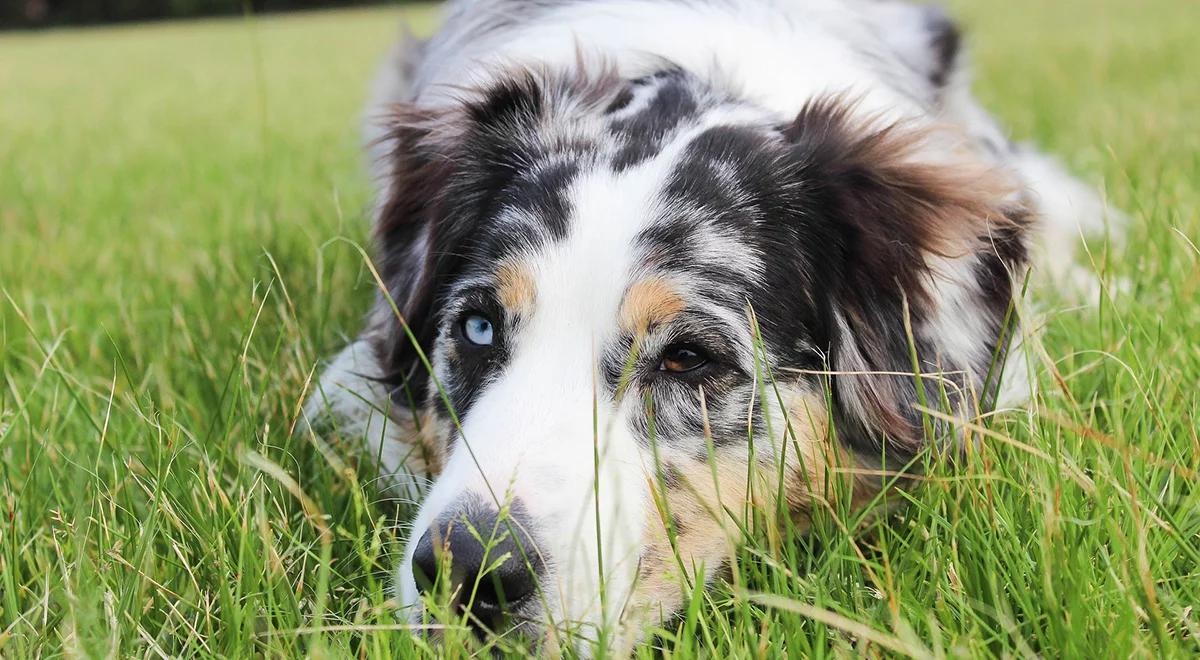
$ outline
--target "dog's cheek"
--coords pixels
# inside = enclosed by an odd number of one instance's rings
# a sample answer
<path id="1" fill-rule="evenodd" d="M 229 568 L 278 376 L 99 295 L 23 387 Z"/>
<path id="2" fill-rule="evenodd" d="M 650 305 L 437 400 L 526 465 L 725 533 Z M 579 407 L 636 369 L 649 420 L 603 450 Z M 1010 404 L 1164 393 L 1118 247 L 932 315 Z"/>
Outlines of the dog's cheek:
<path id="1" fill-rule="evenodd" d="M 420 407 L 420 412 L 416 417 L 419 425 L 414 435 L 414 450 L 426 463 L 428 476 L 435 477 L 440 474 L 446 463 L 456 431 L 454 420 L 444 405 L 443 396 L 448 396 L 454 379 L 450 365 L 455 356 L 456 348 L 452 342 L 439 341 L 432 355 L 432 363 L 436 377 L 430 376 L 426 387 L 427 397 Z"/>
<path id="2" fill-rule="evenodd" d="M 648 497 L 656 504 L 649 509 L 636 586 L 626 615 L 627 623 L 649 624 L 668 619 L 681 607 L 688 596 L 688 585 L 711 582 L 728 562 L 738 537 L 738 521 L 728 516 L 728 511 L 741 511 L 746 498 L 746 446 L 723 449 L 709 459 L 682 460 L 664 463 L 661 484 L 650 481 Z"/>
<path id="3" fill-rule="evenodd" d="M 780 391 L 789 430 L 787 444 L 780 453 L 784 456 L 783 490 L 788 512 L 801 532 L 807 529 L 817 508 L 832 510 L 836 508 L 835 503 L 849 502 L 851 510 L 857 510 L 867 505 L 879 492 L 880 477 L 861 467 L 853 454 L 830 433 L 829 421 L 830 415 L 823 396 L 813 390 L 797 387 L 785 387 Z"/>
<path id="4" fill-rule="evenodd" d="M 848 496 L 853 508 L 861 507 L 878 493 L 878 488 L 856 470 L 852 454 L 830 436 L 825 398 L 809 388 L 781 388 L 782 406 L 775 428 L 789 429 L 772 442 L 763 437 L 756 448 L 753 489 L 748 487 L 749 444 L 726 446 L 707 459 L 665 462 L 661 483 L 650 482 L 650 498 L 657 504 L 649 510 L 637 584 L 627 614 L 645 623 L 668 619 L 688 598 L 687 585 L 713 581 L 731 558 L 740 538 L 738 529 L 751 523 L 740 518 L 746 510 L 758 512 L 758 519 L 767 522 L 765 533 L 776 534 L 780 528 L 775 517 L 782 494 L 786 510 L 800 531 L 808 529 L 814 507 L 826 508 Z"/>
<path id="5" fill-rule="evenodd" d="M 402 462 L 395 466 L 385 463 L 383 470 L 401 470 L 420 476 L 433 476 L 439 473 L 444 463 L 445 454 L 442 425 L 432 407 L 423 407 L 416 413 L 406 409 L 396 409 L 393 415 L 389 415 L 385 423 L 391 426 L 387 433 L 382 433 L 384 443 L 396 443 L 395 453 L 401 456 Z M 385 447 L 384 454 L 392 453 Z"/>
<path id="6" fill-rule="evenodd" d="M 424 463 L 428 474 L 434 476 L 440 473 L 445 462 L 450 435 L 453 429 L 452 423 L 438 415 L 434 405 L 425 405 L 417 417 L 418 427 L 414 429 L 415 447 Z"/>

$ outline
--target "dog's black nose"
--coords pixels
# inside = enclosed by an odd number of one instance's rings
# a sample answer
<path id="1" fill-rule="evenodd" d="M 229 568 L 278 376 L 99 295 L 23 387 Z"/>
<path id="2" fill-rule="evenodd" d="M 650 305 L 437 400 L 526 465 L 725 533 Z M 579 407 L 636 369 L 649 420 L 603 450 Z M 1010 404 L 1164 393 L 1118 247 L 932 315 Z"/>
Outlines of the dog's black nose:
<path id="1" fill-rule="evenodd" d="M 412 565 L 415 581 L 422 592 L 429 591 L 443 567 L 448 567 L 451 590 L 457 592 L 456 601 L 462 609 L 469 607 L 475 623 L 496 630 L 515 607 L 533 596 L 537 588 L 541 562 L 536 548 L 527 530 L 526 518 L 518 502 L 513 503 L 503 517 L 493 507 L 473 502 L 454 514 L 443 517 L 420 538 L 414 552 Z"/>

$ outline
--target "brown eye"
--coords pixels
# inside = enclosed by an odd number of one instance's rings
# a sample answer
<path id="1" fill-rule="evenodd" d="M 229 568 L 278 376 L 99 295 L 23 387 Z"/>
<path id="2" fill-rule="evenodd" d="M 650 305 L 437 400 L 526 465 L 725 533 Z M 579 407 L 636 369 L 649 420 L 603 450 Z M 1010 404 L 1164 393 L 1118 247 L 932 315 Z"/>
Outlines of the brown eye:
<path id="1" fill-rule="evenodd" d="M 662 354 L 660 363 L 659 370 L 677 373 L 689 372 L 703 366 L 709 362 L 709 357 L 701 348 L 688 344 L 672 344 L 666 348 Z"/>

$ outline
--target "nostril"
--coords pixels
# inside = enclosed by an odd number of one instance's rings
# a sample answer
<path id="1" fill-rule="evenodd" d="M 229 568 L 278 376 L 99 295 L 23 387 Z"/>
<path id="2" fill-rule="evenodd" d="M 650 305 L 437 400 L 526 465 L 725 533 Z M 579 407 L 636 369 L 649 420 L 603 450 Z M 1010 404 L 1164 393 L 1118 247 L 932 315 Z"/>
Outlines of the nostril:
<path id="1" fill-rule="evenodd" d="M 526 559 L 531 549 L 525 547 L 525 554 L 521 554 L 520 547 L 503 548 L 501 552 L 510 552 L 509 556 L 480 581 L 476 595 L 476 604 L 485 607 L 501 607 L 507 604 L 515 604 L 532 595 L 537 585 L 537 574 L 532 569 L 532 561 L 527 566 Z"/>
<path id="2" fill-rule="evenodd" d="M 438 572 L 438 560 L 433 541 L 431 530 L 427 530 L 420 538 L 414 551 L 412 562 L 412 571 L 415 582 L 420 592 L 424 593 L 431 590 Z"/>
<path id="3" fill-rule="evenodd" d="M 463 599 L 465 604 L 469 604 L 472 621 L 494 631 L 500 630 L 516 608 L 534 595 L 538 584 L 538 565 L 537 554 L 527 534 L 521 531 L 519 523 L 510 520 L 496 521 L 492 519 L 490 527 L 495 530 L 483 538 L 489 540 L 486 563 L 463 568 L 466 578 L 476 580 L 464 587 Z M 476 543 L 475 548 L 482 548 Z"/>

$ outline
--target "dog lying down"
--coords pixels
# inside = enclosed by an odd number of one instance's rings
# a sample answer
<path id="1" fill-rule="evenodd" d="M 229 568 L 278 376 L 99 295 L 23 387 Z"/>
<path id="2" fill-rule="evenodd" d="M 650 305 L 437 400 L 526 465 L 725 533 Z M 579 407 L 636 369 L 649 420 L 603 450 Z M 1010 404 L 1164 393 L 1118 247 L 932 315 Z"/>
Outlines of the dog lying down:
<path id="1" fill-rule="evenodd" d="M 395 580 L 406 618 L 431 623 L 427 591 L 438 588 L 479 632 L 519 632 L 551 644 L 566 630 L 583 653 L 602 625 L 628 643 L 682 604 L 686 580 L 717 581 L 735 548 L 737 524 L 749 496 L 768 511 L 784 510 L 803 529 L 813 503 L 838 488 L 845 500 L 867 506 L 930 444 L 957 442 L 947 423 L 926 430 L 920 401 L 962 417 L 1021 403 L 1029 394 L 1012 308 L 1039 244 L 1055 243 L 1055 259 L 1033 259 L 1061 277 L 1072 257 L 1061 247 L 1104 225 L 1100 198 L 1042 154 L 1011 143 L 970 94 L 956 27 L 939 9 L 883 0 L 464 0 L 450 3 L 434 38 L 400 48 L 383 64 L 367 115 L 371 160 L 378 183 L 374 257 L 384 286 L 360 337 L 332 360 L 306 405 L 311 426 L 363 444 L 399 495 L 422 498 Z"/>

